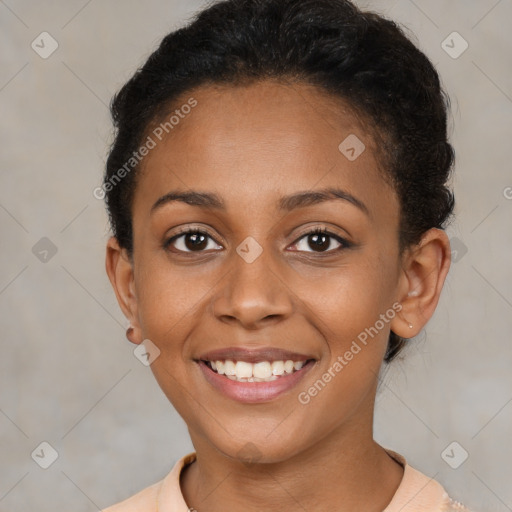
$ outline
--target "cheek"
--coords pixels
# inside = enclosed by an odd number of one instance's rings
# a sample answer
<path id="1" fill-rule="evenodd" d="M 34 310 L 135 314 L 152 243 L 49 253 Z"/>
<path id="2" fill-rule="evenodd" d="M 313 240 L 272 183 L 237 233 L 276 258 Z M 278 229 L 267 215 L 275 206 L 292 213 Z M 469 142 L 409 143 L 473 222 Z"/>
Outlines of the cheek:
<path id="1" fill-rule="evenodd" d="M 215 282 L 211 276 L 195 267 L 180 268 L 169 264 L 164 258 L 153 258 L 146 263 L 140 262 L 145 270 L 139 275 L 143 276 L 137 284 L 137 298 L 140 321 L 144 336 L 154 341 L 163 350 L 171 350 L 178 349 L 187 332 L 187 327 L 196 318 L 198 309 L 201 305 L 201 298 L 211 290 Z"/>
<path id="2" fill-rule="evenodd" d="M 143 337 L 151 340 L 160 349 L 160 354 L 150 366 L 158 385 L 181 416 L 191 419 L 198 413 L 193 413 L 194 405 L 201 402 L 201 397 L 189 386 L 190 374 L 194 369 L 188 353 L 189 347 L 187 341 L 195 326 L 199 324 L 201 316 L 205 314 L 202 310 L 204 298 L 215 283 L 215 279 L 209 279 L 207 275 L 201 276 L 190 267 L 184 270 L 171 266 L 163 257 L 146 260 L 144 272 L 139 273 L 142 277 L 137 287 L 139 318 Z"/>
<path id="3" fill-rule="evenodd" d="M 365 411 L 369 414 L 373 411 L 373 398 L 380 369 L 385 354 L 389 332 L 389 324 L 395 312 L 394 309 L 384 307 L 378 290 L 369 285 L 351 293 L 338 292 L 336 300 L 322 301 L 322 308 L 316 308 L 315 311 L 323 310 L 316 318 L 317 328 L 326 340 L 326 352 L 313 379 L 297 390 L 297 406 L 301 411 L 301 428 L 303 432 L 314 432 L 315 436 L 322 437 L 348 421 L 351 417 L 361 419 L 358 412 Z M 340 280 L 338 285 L 361 284 L 368 280 L 353 278 Z M 385 320 L 381 320 L 379 315 L 389 313 Z M 316 298 L 321 302 L 321 294 Z M 323 290 L 327 295 L 330 290 Z"/>
<path id="4" fill-rule="evenodd" d="M 370 328 L 379 320 L 381 314 L 385 314 L 392 306 L 392 299 L 395 286 L 396 274 L 389 263 L 380 259 L 374 259 L 359 257 L 357 265 L 349 265 L 334 269 L 327 273 L 317 274 L 317 279 L 309 278 L 303 281 L 301 290 L 296 290 L 307 304 L 307 309 L 311 314 L 311 321 L 324 336 L 327 340 L 332 355 L 341 355 L 350 346 L 350 342 Z M 389 321 L 383 327 L 379 321 L 378 331 L 389 331 Z"/>
<path id="5" fill-rule="evenodd" d="M 391 260 L 386 261 L 369 259 L 365 261 L 361 258 L 361 265 L 341 268 L 327 279 L 317 281 L 318 286 L 309 286 L 307 309 L 310 313 L 310 321 L 326 341 L 324 355 L 320 363 L 319 374 L 320 382 L 316 381 L 312 387 L 300 390 L 304 393 L 302 403 L 316 403 L 317 410 L 334 407 L 342 417 L 363 398 L 373 386 L 383 360 L 387 345 L 391 322 L 400 307 L 392 299 L 396 274 L 392 268 Z"/>

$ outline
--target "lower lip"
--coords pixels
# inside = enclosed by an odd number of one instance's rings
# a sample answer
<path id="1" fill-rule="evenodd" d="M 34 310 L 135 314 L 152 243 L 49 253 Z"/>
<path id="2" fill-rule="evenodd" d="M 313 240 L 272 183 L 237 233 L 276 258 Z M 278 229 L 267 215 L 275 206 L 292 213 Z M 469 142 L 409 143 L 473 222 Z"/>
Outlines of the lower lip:
<path id="1" fill-rule="evenodd" d="M 199 366 L 207 381 L 215 388 L 227 397 L 240 402 L 249 403 L 267 402 L 292 389 L 306 374 L 314 366 L 315 360 L 311 360 L 299 370 L 287 375 L 281 377 L 276 380 L 267 382 L 239 382 L 228 378 L 215 372 L 203 361 L 198 361 Z"/>

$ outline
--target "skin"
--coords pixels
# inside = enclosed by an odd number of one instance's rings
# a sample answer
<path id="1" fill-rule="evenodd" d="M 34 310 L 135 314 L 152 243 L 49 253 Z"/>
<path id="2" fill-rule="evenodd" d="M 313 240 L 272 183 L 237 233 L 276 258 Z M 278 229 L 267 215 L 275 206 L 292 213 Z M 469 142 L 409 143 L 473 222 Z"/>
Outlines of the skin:
<path id="1" fill-rule="evenodd" d="M 347 105 L 312 86 L 265 81 L 246 86 L 204 86 L 192 92 L 199 105 L 145 158 L 132 204 L 134 249 L 132 259 L 113 237 L 107 243 L 106 269 L 122 310 L 134 328 L 129 340 L 137 344 L 148 338 L 162 351 L 151 367 L 162 390 L 186 422 L 198 459 L 182 472 L 181 487 L 187 504 L 200 512 L 281 510 L 354 511 L 380 512 L 388 505 L 402 480 L 403 470 L 373 439 L 373 410 L 379 374 L 390 330 L 408 339 L 419 333 L 434 312 L 450 263 L 449 241 L 443 230 L 430 229 L 418 245 L 398 253 L 399 201 L 378 164 L 382 159 L 368 127 Z M 242 404 L 223 396 L 206 381 L 194 359 L 209 350 L 230 346 L 259 347 L 269 345 L 313 356 L 318 361 L 296 388 L 266 403 Z M 300 404 L 297 396 L 327 372 L 363 330 L 371 326 L 398 301 L 403 308 L 307 405 Z M 330 200 L 283 213 L 276 205 L 281 196 L 328 187 L 343 188 L 367 206 L 368 214 L 347 200 Z M 227 203 L 225 211 L 172 202 L 151 214 L 151 206 L 168 191 L 191 189 L 218 194 Z M 200 253 L 183 236 L 165 249 L 164 241 L 177 234 L 177 227 L 197 227 L 212 237 Z M 337 148 L 349 134 L 356 134 L 367 148 L 355 161 L 349 161 Z M 351 242 L 348 248 L 330 237 L 319 251 L 304 235 L 318 226 Z M 248 264 L 235 250 L 250 235 L 264 250 L 256 260 Z M 250 442 L 257 447 L 258 460 L 250 465 L 241 459 Z"/>

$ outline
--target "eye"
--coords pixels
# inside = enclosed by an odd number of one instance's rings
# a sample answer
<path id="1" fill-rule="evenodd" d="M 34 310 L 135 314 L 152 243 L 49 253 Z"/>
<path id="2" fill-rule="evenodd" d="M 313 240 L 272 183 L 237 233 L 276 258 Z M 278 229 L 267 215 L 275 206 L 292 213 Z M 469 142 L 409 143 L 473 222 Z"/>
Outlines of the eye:
<path id="1" fill-rule="evenodd" d="M 350 246 L 349 242 L 339 236 L 324 229 L 317 228 L 303 235 L 298 241 L 293 244 L 293 247 L 299 247 L 299 251 L 324 253 L 327 252 L 335 252 L 341 250 Z M 329 249 L 333 240 L 339 244 L 338 246 L 331 250 Z M 304 246 L 308 246 L 314 249 L 311 251 L 304 249 Z M 303 248 L 301 250 L 301 243 Z"/>
<path id="2" fill-rule="evenodd" d="M 350 243 L 341 237 L 324 229 L 317 228 L 303 235 L 291 246 L 296 248 L 300 252 L 315 252 L 319 253 L 334 252 L 350 247 Z M 196 252 L 203 252 L 209 249 L 222 249 L 208 233 L 199 229 L 187 228 L 165 241 L 164 245 L 164 249 L 168 249 L 172 245 L 177 252 L 189 253 Z M 332 249 L 331 246 L 333 239 L 339 246 Z M 314 249 L 310 251 L 303 247 L 308 245 Z M 210 240 L 212 242 L 209 247 Z"/>
<path id="3" fill-rule="evenodd" d="M 204 231 L 189 228 L 182 231 L 178 234 L 165 241 L 164 248 L 167 249 L 172 245 L 179 252 L 183 252 L 187 253 L 194 252 L 203 252 L 207 249 L 222 249 L 222 247 L 216 244 L 216 243 L 210 235 Z M 209 240 L 213 242 L 213 247 L 208 247 L 209 243 Z"/>

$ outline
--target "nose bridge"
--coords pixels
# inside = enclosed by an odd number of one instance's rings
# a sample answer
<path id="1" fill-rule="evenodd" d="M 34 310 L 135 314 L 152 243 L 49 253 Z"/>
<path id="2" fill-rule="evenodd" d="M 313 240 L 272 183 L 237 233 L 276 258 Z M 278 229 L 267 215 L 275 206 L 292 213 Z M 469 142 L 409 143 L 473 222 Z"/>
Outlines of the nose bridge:
<path id="1" fill-rule="evenodd" d="M 224 286 L 220 295 L 215 301 L 214 310 L 216 317 L 224 319 L 228 318 L 235 319 L 245 326 L 254 328 L 261 321 L 269 317 L 285 317 L 290 314 L 292 307 L 292 302 L 286 286 L 276 274 L 278 271 L 272 263 L 272 250 L 259 244 L 253 237 L 247 237 L 236 249 L 232 254 L 231 269 L 224 282 Z"/>
<path id="2" fill-rule="evenodd" d="M 261 244 L 254 238 L 249 236 L 236 248 L 236 255 L 233 253 L 233 267 L 234 281 L 239 289 L 243 283 L 246 292 L 253 288 L 258 293 L 271 291 L 271 285 L 269 275 L 273 275 L 272 270 L 272 249 Z"/>

